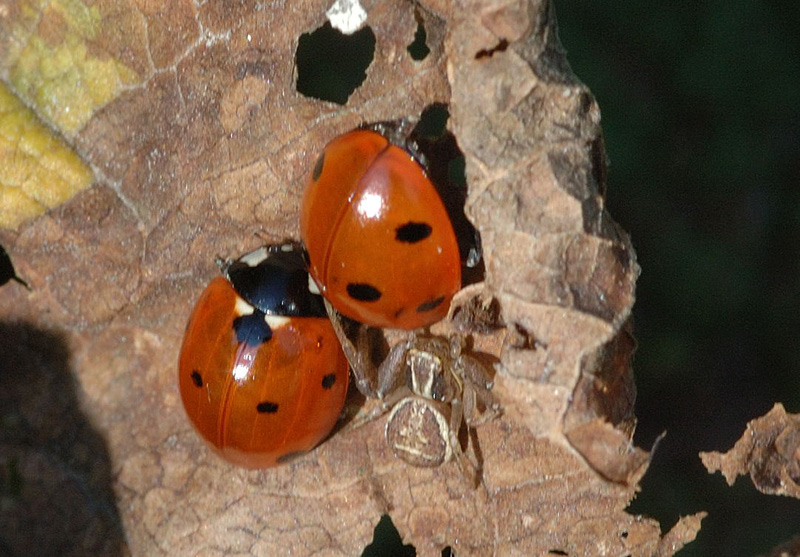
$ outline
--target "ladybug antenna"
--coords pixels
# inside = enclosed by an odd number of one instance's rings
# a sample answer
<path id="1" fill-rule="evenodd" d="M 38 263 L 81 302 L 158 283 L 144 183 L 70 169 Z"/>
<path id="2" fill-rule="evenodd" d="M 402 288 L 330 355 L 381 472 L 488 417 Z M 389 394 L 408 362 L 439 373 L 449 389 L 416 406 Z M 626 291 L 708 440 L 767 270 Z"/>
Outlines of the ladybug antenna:
<path id="1" fill-rule="evenodd" d="M 227 276 L 227 270 L 231 263 L 231 259 L 226 259 L 218 255 L 214 259 L 215 264 L 218 266 L 222 274 Z"/>

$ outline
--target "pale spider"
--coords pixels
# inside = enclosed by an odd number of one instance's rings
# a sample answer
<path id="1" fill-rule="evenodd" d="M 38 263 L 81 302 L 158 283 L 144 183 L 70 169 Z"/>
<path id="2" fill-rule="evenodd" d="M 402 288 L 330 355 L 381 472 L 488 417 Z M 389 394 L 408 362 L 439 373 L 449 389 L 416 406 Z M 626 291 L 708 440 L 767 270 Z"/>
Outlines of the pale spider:
<path id="1" fill-rule="evenodd" d="M 436 467 L 453 459 L 464 474 L 472 483 L 476 483 L 480 465 L 473 440 L 473 428 L 499 413 L 491 393 L 493 384 L 486 366 L 475 358 L 463 353 L 464 345 L 463 336 L 457 335 L 447 338 L 410 332 L 405 340 L 396 343 L 378 366 L 374 363 L 376 343 L 380 340 L 380 331 L 355 322 L 339 315 L 329 307 L 329 314 L 353 370 L 357 387 L 366 397 L 379 399 L 381 404 L 357 421 L 366 422 L 389 410 L 385 432 L 386 440 L 397 457 L 416 467 Z M 463 426 L 467 429 L 467 452 L 463 451 L 459 436 Z"/>

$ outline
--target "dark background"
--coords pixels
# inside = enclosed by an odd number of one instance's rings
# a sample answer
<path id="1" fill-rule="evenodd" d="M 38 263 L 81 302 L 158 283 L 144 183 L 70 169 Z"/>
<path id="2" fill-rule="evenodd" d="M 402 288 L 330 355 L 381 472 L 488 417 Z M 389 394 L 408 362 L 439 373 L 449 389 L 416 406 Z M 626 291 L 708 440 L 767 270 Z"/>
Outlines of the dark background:
<path id="1" fill-rule="evenodd" d="M 708 475 L 696 454 L 700 451 L 728 451 L 743 432 L 747 422 L 768 412 L 774 402 L 782 402 L 789 412 L 800 412 L 800 12 L 795 2 L 718 0 L 695 3 L 634 1 L 556 0 L 560 36 L 575 74 L 588 85 L 600 104 L 609 159 L 608 206 L 612 215 L 631 234 L 642 269 L 634 315 L 639 346 L 634 363 L 638 385 L 636 443 L 647 448 L 661 431 L 667 431 L 630 511 L 657 518 L 666 530 L 681 516 L 703 510 L 710 512 L 696 541 L 679 555 L 758 555 L 800 533 L 800 500 L 759 494 L 745 476 L 729 489 L 720 474 Z"/>

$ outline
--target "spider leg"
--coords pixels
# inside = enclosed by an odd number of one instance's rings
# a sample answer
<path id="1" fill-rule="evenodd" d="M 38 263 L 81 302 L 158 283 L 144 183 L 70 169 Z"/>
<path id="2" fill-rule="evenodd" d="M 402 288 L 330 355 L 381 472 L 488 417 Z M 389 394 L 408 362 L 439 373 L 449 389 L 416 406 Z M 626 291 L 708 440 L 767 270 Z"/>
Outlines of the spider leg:
<path id="1" fill-rule="evenodd" d="M 488 374 L 484 365 L 476 359 L 466 355 L 461 355 L 457 361 L 458 371 L 464 379 L 464 388 L 465 406 L 470 406 L 465 412 L 467 423 L 474 426 L 486 422 L 499 414 L 499 406 L 494 400 L 491 390 L 493 383 Z M 479 413 L 479 407 L 484 409 Z M 467 401 L 468 396 L 471 400 Z"/>
<path id="2" fill-rule="evenodd" d="M 453 399 L 451 402 L 451 411 L 449 433 L 449 440 L 454 458 L 459 469 L 472 486 L 477 486 L 479 466 L 468 457 L 461 448 L 459 437 L 460 430 L 462 425 L 464 416 L 462 403 L 460 399 Z"/>
<path id="3" fill-rule="evenodd" d="M 405 358 L 409 348 L 410 341 L 402 341 L 393 346 L 384 360 L 377 369 L 377 387 L 374 395 L 382 399 L 394 392 L 402 385 L 406 383 L 405 370 L 406 361 Z"/>
<path id="4" fill-rule="evenodd" d="M 324 300 L 325 307 L 343 351 L 351 367 L 357 388 L 366 398 L 377 398 L 377 369 L 370 357 L 371 353 L 370 344 L 369 327 L 349 319 L 337 312 L 328 301 Z M 351 338 L 355 337 L 355 343 Z"/>

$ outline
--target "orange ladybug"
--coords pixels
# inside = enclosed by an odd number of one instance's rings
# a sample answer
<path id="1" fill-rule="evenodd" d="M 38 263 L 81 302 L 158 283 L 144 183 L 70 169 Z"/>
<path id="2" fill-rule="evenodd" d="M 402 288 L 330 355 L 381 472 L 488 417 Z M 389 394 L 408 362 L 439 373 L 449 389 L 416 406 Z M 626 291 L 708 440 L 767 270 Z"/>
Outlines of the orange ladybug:
<path id="1" fill-rule="evenodd" d="M 308 252 L 311 275 L 325 297 L 337 311 L 350 318 L 370 326 L 411 330 L 433 324 L 446 316 L 452 298 L 461 286 L 461 260 L 458 242 L 447 210 L 436 188 L 427 176 L 413 145 L 404 139 L 395 139 L 401 133 L 382 125 L 376 125 L 369 129 L 359 129 L 337 137 L 325 147 L 312 172 L 303 197 L 300 222 L 302 238 Z"/>
<path id="2" fill-rule="evenodd" d="M 223 264 L 223 276 L 213 279 L 201 296 L 189 320 L 179 358 L 179 388 L 186 413 L 201 436 L 216 453 L 231 463 L 248 468 L 263 468 L 273 466 L 312 449 L 328 435 L 340 416 L 348 386 L 349 367 L 327 315 L 321 297 L 309 291 L 309 279 L 302 250 L 294 244 L 262 247 L 238 259 Z"/>

